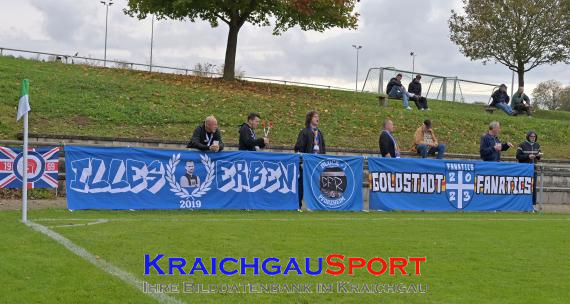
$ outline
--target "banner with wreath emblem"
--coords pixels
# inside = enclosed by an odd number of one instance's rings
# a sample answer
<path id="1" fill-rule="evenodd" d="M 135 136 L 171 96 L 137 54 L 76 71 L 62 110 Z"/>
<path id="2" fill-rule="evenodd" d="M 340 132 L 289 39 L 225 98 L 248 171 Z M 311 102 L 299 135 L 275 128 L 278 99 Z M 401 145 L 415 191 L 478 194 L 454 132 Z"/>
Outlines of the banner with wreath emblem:
<path id="1" fill-rule="evenodd" d="M 294 210 L 298 208 L 298 185 L 299 155 L 291 154 L 252 152 L 222 152 L 218 153 L 172 150 L 161 150 L 137 148 L 108 148 L 73 146 L 65 146 L 67 200 L 68 208 L 72 210 L 79 209 L 250 209 L 273 210 Z"/>

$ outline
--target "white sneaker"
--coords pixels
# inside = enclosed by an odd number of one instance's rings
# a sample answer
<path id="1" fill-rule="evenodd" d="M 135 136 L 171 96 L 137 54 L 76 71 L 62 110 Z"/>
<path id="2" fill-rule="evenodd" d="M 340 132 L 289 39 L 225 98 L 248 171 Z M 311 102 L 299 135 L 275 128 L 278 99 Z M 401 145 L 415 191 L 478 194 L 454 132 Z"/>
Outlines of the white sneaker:
<path id="1" fill-rule="evenodd" d="M 423 107 L 422 109 L 421 107 L 421 111 L 424 111 Z"/>
<path id="2" fill-rule="evenodd" d="M 428 108 L 424 110 L 431 111 L 431 108 Z"/>
<path id="3" fill-rule="evenodd" d="M 408 110 L 414 110 L 409 106 L 404 109 Z"/>

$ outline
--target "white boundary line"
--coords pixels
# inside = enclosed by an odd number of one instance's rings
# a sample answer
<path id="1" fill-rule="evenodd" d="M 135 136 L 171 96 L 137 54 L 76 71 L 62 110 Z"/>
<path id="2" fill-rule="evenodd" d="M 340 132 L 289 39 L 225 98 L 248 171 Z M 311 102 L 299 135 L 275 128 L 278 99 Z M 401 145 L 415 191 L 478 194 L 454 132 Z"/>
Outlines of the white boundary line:
<path id="1" fill-rule="evenodd" d="M 62 221 L 94 221 L 96 222 L 85 224 L 74 224 L 73 227 L 82 226 L 111 222 L 240 222 L 263 221 L 290 222 L 331 221 L 382 221 L 386 220 L 391 221 L 396 221 L 400 220 L 407 221 L 448 221 L 471 222 L 519 222 L 556 221 L 570 221 L 570 217 L 566 218 L 450 218 L 428 217 L 387 217 L 377 218 L 355 217 L 305 218 L 303 218 L 98 218 L 74 218 L 70 219 L 64 218 L 43 218 L 33 219 L 37 222 Z M 64 225 L 67 227 L 71 227 L 71 225 Z"/>
<path id="2" fill-rule="evenodd" d="M 40 232 L 49 237 L 73 253 L 104 271 L 118 278 L 129 285 L 140 291 L 143 291 L 143 282 L 130 273 L 123 270 L 101 259 L 98 258 L 83 248 L 75 244 L 71 241 L 58 233 L 40 224 L 28 220 L 25 224 L 34 230 Z M 166 294 L 158 293 L 145 293 L 161 303 L 173 304 L 184 303 L 177 299 Z"/>

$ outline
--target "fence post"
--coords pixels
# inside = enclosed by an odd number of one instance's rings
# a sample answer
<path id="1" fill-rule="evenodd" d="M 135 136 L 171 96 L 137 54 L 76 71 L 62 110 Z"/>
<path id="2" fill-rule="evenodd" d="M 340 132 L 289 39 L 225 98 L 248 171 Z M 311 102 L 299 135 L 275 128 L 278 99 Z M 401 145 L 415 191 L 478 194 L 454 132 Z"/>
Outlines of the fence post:
<path id="1" fill-rule="evenodd" d="M 442 88 L 441 86 L 442 92 L 442 100 L 446 101 L 447 99 L 447 77 L 444 77 L 443 79 Z"/>
<path id="2" fill-rule="evenodd" d="M 540 195 L 540 210 L 543 211 L 544 209 L 544 166 L 541 162 L 540 164 L 541 176 Z"/>
<path id="3" fill-rule="evenodd" d="M 378 90 L 378 94 L 382 94 L 383 92 L 383 76 L 384 68 L 381 67 L 379 70 L 379 75 Z M 386 94 L 388 93 L 387 91 Z"/>
<path id="4" fill-rule="evenodd" d="M 452 97 L 452 101 L 454 102 L 456 101 L 456 97 L 457 81 L 457 77 L 454 78 L 453 90 Z"/>

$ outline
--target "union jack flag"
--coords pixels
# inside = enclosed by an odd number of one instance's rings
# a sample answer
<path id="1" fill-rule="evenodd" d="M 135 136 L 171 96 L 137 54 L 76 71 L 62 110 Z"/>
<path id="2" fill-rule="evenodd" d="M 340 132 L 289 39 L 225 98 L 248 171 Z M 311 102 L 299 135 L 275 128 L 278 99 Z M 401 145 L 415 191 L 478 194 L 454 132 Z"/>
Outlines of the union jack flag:
<path id="1" fill-rule="evenodd" d="M 57 188 L 58 184 L 59 150 L 60 152 L 60 147 L 43 147 L 39 148 L 28 148 L 28 189 L 37 188 Z M 0 147 L 0 188 L 22 188 L 23 172 L 23 151 L 19 148 Z"/>

